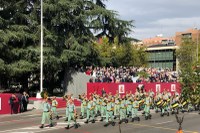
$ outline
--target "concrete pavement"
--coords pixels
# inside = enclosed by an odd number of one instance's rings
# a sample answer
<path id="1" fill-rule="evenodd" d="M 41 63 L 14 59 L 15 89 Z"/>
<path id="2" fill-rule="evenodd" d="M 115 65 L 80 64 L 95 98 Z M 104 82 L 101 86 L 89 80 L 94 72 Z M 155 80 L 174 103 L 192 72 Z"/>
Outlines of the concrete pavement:
<path id="1" fill-rule="evenodd" d="M 122 123 L 120 126 L 117 122 L 115 126 L 113 126 L 109 125 L 108 127 L 104 127 L 105 122 L 99 122 L 100 118 L 98 117 L 96 122 L 93 125 L 92 123 L 86 124 L 84 123 L 85 119 L 79 119 L 78 121 L 81 126 L 77 129 L 72 128 L 68 130 L 67 131 L 64 127 L 66 126 L 65 117 L 65 110 L 63 109 L 58 109 L 59 113 L 62 117 L 58 120 L 53 120 L 56 124 L 56 126 L 51 128 L 47 127 L 46 126 L 43 130 L 39 128 L 41 120 L 41 116 L 42 112 L 41 110 L 33 110 L 25 113 L 13 115 L 1 115 L 0 118 L 0 133 L 37 133 L 41 132 L 52 133 L 58 132 L 57 133 L 100 133 L 120 133 L 120 129 L 122 133 L 173 133 L 177 132 L 178 124 L 174 115 L 166 116 L 162 117 L 161 118 L 159 113 L 157 114 L 153 112 L 152 113 L 152 119 L 150 120 L 146 120 L 145 121 L 144 116 L 140 116 L 141 120 L 140 122 L 132 122 L 126 123 L 128 124 Z M 184 113 L 185 118 L 184 119 L 182 126 L 184 131 L 184 133 L 200 133 L 200 114 L 199 116 L 197 112 L 194 112 L 190 113 Z M 182 115 L 182 113 L 179 114 Z M 118 120 L 115 121 L 118 122 Z"/>

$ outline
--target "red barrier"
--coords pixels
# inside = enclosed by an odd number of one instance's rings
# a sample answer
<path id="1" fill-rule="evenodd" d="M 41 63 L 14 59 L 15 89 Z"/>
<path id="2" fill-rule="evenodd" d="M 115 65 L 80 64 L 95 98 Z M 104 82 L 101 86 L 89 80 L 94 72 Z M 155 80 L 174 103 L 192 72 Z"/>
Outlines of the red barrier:
<path id="1" fill-rule="evenodd" d="M 0 93 L 0 114 L 10 114 L 11 112 L 11 108 L 9 102 L 9 100 L 12 94 L 8 93 Z M 15 114 L 19 112 L 19 104 L 17 96 L 16 99 L 13 104 L 13 113 Z"/>
<path id="2" fill-rule="evenodd" d="M 56 99 L 58 103 L 57 109 L 58 108 L 65 108 L 66 106 L 66 101 L 62 99 L 64 98 L 59 98 L 57 97 Z M 29 101 L 41 101 L 41 103 L 43 99 L 41 99 L 43 98 L 39 99 L 35 97 L 31 97 L 30 96 Z M 74 99 L 74 102 L 75 106 L 80 106 L 81 104 L 81 103 L 78 99 Z"/>
<path id="3" fill-rule="evenodd" d="M 144 89 L 148 92 L 151 88 L 154 93 L 156 93 L 158 91 L 163 92 L 164 90 L 164 89 L 171 92 L 173 94 L 176 90 L 176 92 L 180 93 L 181 88 L 180 83 L 87 83 L 87 94 L 89 97 L 90 93 L 92 93 L 96 91 L 96 93 L 101 95 L 102 93 L 102 91 L 103 87 L 105 91 L 108 95 L 108 93 L 112 93 L 112 95 L 116 94 L 116 90 L 117 91 L 122 95 L 126 94 L 128 92 L 132 91 L 132 93 L 135 93 L 137 87 L 140 86 L 144 85 Z"/>

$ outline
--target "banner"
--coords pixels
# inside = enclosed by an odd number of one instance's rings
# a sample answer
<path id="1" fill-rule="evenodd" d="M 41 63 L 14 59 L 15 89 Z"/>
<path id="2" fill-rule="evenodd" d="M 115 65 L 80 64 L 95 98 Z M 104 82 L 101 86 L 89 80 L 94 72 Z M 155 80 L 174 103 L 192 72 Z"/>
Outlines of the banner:
<path id="1" fill-rule="evenodd" d="M 125 89 L 124 85 L 119 85 L 119 89 L 118 87 L 119 91 L 118 89 L 119 93 L 120 94 L 124 94 L 125 93 Z"/>
<path id="2" fill-rule="evenodd" d="M 165 90 L 172 93 L 173 95 L 176 92 L 180 93 L 181 89 L 180 83 L 176 83 L 172 82 L 174 83 L 87 83 L 87 93 L 88 97 L 91 93 L 95 92 L 100 95 L 102 95 L 102 91 L 103 87 L 104 89 L 107 94 L 110 93 L 113 95 L 115 95 L 117 91 L 118 92 L 122 95 L 126 95 L 125 94 L 130 92 L 135 93 L 136 89 L 138 88 L 142 88 L 147 92 L 149 92 L 151 90 L 156 94 L 158 91 L 162 93 Z"/>
<path id="3" fill-rule="evenodd" d="M 171 91 L 174 92 L 176 91 L 176 85 L 175 84 L 171 84 Z"/>

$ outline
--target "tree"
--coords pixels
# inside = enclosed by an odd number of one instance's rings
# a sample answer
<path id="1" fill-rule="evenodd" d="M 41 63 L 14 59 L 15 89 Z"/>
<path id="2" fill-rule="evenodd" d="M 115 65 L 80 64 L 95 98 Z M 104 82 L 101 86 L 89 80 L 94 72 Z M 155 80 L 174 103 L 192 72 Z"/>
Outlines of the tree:
<path id="1" fill-rule="evenodd" d="M 131 21 L 120 20 L 116 12 L 106 9 L 106 5 L 104 4 L 104 0 L 43 0 L 44 14 L 44 28 L 44 78 L 45 76 L 44 85 L 51 93 L 52 91 L 59 81 L 63 80 L 67 76 L 60 73 L 65 73 L 74 66 L 78 66 L 90 64 L 101 64 L 101 59 L 99 55 L 99 51 L 94 46 L 94 41 L 104 36 L 108 37 L 109 42 L 113 42 L 115 37 L 119 37 L 118 42 L 120 43 L 125 41 L 128 34 L 133 26 Z M 0 79 L 4 78 L 3 83 L 2 84 L 6 85 L 8 80 L 14 80 L 23 84 L 24 89 L 28 87 L 28 77 L 32 74 L 39 75 L 40 49 L 39 45 L 40 43 L 40 1 L 34 0 L 29 0 L 25 1 L 21 0 L 14 0 L 12 1 L 2 0 L 0 15 L 0 57 L 0 69 L 2 70 L 0 74 Z"/>
<path id="2" fill-rule="evenodd" d="M 0 79 L 4 78 L 4 85 L 6 84 L 6 80 L 10 80 L 14 78 L 19 80 L 24 86 L 25 87 L 27 87 L 27 78 L 29 75 L 29 73 L 34 71 L 38 66 L 38 51 L 34 50 L 38 46 L 39 38 L 39 34 L 38 34 L 40 31 L 38 27 L 37 19 L 33 19 L 35 15 L 34 14 L 35 10 L 37 10 L 33 7 L 33 3 L 37 6 L 37 2 L 33 0 L 29 0 L 25 1 L 21 0 L 15 0 L 11 1 L 3 0 L 1 1 L 0 20 L 0 44 L 1 42 L 0 51 L 0 60 L 4 63 L 2 63 L 4 67 L 4 71 L 3 76 L 1 72 L 0 77 Z"/>
<path id="3" fill-rule="evenodd" d="M 101 66 L 112 66 L 116 67 L 123 66 L 136 66 L 140 67 L 141 66 L 145 66 L 147 63 L 147 55 L 144 48 L 134 46 L 129 43 L 118 43 L 118 39 L 116 37 L 114 43 L 109 42 L 109 39 L 105 37 L 102 39 L 102 43 L 96 43 L 95 45 L 98 51 L 101 61 Z"/>
<path id="4" fill-rule="evenodd" d="M 189 99 L 194 103 L 194 102 L 198 96 L 200 91 L 199 80 L 200 82 L 199 69 L 199 68 L 196 61 L 196 56 L 194 52 L 196 47 L 194 42 L 193 42 L 189 39 L 184 39 L 182 45 L 181 43 L 180 49 L 177 50 L 177 57 L 179 61 L 180 72 L 181 82 L 180 80 L 182 87 L 182 94 L 184 98 Z"/>

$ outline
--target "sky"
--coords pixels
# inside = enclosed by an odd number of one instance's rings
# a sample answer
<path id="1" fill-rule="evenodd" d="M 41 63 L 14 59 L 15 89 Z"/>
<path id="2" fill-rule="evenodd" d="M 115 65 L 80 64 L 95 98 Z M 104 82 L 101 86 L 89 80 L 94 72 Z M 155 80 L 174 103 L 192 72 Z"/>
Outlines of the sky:
<path id="1" fill-rule="evenodd" d="M 200 0 L 107 0 L 105 3 L 107 7 L 107 9 L 114 10 L 118 12 L 120 18 L 126 20 L 134 20 L 133 24 L 135 27 L 131 33 L 130 32 L 130 36 L 139 39 L 149 38 L 154 37 L 158 35 L 163 35 L 163 37 L 169 37 L 174 36 L 176 32 L 185 31 L 188 29 L 192 28 L 196 28 L 200 29 Z"/>

